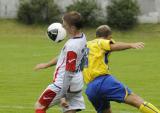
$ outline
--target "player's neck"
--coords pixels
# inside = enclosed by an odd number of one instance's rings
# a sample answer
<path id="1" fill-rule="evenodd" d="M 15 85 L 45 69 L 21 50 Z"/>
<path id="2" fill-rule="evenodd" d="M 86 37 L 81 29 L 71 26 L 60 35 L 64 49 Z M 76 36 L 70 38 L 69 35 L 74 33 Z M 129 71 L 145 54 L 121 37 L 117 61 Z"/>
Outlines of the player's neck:
<path id="1" fill-rule="evenodd" d="M 81 31 L 77 31 L 71 34 L 69 35 L 72 37 L 81 37 L 82 34 Z"/>
<path id="2" fill-rule="evenodd" d="M 100 39 L 111 40 L 111 38 L 105 37 L 98 37 L 98 39 Z"/>

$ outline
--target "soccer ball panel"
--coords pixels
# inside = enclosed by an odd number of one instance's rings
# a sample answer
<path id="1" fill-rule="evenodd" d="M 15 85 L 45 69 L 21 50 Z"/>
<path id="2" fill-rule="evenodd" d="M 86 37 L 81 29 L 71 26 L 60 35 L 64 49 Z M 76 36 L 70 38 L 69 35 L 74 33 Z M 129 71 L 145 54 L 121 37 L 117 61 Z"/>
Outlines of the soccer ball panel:
<path id="1" fill-rule="evenodd" d="M 48 28 L 47 33 L 49 38 L 54 41 L 57 42 L 59 42 L 63 40 L 66 36 L 66 31 L 63 27 L 61 23 L 55 23 L 51 24 Z"/>
<path id="2" fill-rule="evenodd" d="M 58 29 L 53 29 L 47 32 L 47 33 L 50 39 L 52 39 L 54 42 L 56 40 L 58 33 Z"/>

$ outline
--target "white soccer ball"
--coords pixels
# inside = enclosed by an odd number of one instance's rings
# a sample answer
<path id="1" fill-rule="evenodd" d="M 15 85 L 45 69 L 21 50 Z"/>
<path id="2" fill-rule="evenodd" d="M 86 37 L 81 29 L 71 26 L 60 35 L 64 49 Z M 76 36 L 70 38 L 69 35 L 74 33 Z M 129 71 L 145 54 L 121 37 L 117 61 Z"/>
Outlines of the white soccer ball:
<path id="1" fill-rule="evenodd" d="M 61 23 L 51 23 L 53 24 L 49 25 L 47 32 L 49 38 L 52 40 L 56 42 L 61 42 L 63 39 L 64 41 L 64 39 L 66 36 L 66 31 L 62 25 Z"/>

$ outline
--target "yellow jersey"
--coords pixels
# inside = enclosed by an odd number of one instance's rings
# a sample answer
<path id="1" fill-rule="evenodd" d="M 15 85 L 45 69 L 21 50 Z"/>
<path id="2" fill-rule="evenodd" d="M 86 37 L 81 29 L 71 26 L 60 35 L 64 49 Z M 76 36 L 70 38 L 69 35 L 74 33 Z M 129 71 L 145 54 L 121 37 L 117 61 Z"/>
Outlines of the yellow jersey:
<path id="1" fill-rule="evenodd" d="M 85 65 L 83 70 L 84 80 L 86 84 L 87 84 L 97 77 L 102 75 L 109 74 L 110 74 L 109 69 L 108 63 L 108 59 L 110 52 L 111 48 L 110 50 L 110 43 L 114 43 L 114 41 L 113 40 L 99 39 L 94 39 L 96 40 L 88 41 L 87 44 L 87 55 Z"/>

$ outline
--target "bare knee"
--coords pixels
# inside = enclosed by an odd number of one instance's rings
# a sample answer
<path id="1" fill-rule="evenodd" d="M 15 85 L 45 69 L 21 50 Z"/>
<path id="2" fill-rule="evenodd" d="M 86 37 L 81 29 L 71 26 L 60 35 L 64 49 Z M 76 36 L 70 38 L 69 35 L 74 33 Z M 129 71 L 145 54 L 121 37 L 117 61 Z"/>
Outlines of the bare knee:
<path id="1" fill-rule="evenodd" d="M 125 100 L 125 103 L 133 106 L 139 108 L 142 103 L 144 103 L 144 100 L 142 98 L 135 94 L 131 94 L 127 96 Z"/>

